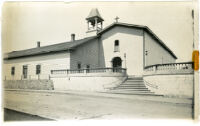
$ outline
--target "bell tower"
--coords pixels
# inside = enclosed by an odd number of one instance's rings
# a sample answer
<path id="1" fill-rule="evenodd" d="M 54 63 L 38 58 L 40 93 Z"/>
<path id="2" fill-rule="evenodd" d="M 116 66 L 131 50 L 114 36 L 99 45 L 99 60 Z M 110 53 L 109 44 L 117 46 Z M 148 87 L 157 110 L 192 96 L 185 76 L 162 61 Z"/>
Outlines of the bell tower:
<path id="1" fill-rule="evenodd" d="M 87 22 L 87 26 L 88 28 L 86 34 L 87 32 L 87 36 L 89 36 L 96 35 L 99 30 L 100 32 L 103 28 L 103 22 L 104 20 L 101 16 L 97 8 L 93 8 L 90 12 L 88 17 L 86 18 Z"/>

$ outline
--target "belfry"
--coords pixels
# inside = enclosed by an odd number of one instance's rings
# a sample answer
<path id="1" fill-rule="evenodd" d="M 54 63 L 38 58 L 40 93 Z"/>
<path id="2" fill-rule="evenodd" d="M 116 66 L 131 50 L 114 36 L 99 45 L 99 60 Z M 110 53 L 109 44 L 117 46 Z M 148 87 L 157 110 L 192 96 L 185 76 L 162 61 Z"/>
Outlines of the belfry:
<path id="1" fill-rule="evenodd" d="M 97 32 L 102 30 L 103 28 L 103 22 L 104 20 L 101 16 L 97 8 L 93 8 L 90 12 L 87 18 L 86 18 L 88 26 L 87 25 L 88 28 L 86 33 L 91 33 L 91 32 L 96 34 Z"/>
<path id="2" fill-rule="evenodd" d="M 83 20 L 88 22 L 84 24 L 87 31 L 85 36 L 79 39 L 75 39 L 75 34 L 71 34 L 71 40 L 50 45 L 44 46 L 40 46 L 40 42 L 38 41 L 36 46 L 32 48 L 9 52 L 4 55 L 3 74 L 5 85 L 8 89 L 15 88 L 41 90 L 57 90 L 88 91 L 107 92 L 119 94 L 140 95 L 153 95 L 153 94 L 174 96 L 178 95 L 181 97 L 186 95 L 188 99 L 193 97 L 192 90 L 187 89 L 193 89 L 193 75 L 192 62 L 176 63 L 177 57 L 151 29 L 144 25 L 131 24 L 119 22 L 119 17 L 117 16 L 116 17 L 114 22 L 108 21 L 103 29 L 103 20 L 97 8 L 93 8 L 88 15 L 87 14 Z M 112 17 L 114 15 L 118 15 L 120 13 L 111 12 L 114 14 L 110 15 L 106 14 L 104 18 L 107 16 Z M 71 25 L 77 25 L 75 20 Z M 69 26 L 67 30 L 71 30 Z M 85 30 L 81 32 L 85 34 Z M 170 83 L 166 83 L 168 79 Z M 182 87 L 179 89 L 176 87 Z"/>

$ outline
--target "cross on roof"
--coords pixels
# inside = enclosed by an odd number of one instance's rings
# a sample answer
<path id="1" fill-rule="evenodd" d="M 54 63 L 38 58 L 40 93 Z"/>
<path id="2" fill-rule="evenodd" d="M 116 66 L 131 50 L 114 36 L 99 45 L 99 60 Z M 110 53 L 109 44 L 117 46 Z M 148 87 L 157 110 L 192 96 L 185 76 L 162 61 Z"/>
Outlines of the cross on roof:
<path id="1" fill-rule="evenodd" d="M 119 18 L 117 15 L 115 19 L 116 21 L 117 23 L 119 19 Z"/>

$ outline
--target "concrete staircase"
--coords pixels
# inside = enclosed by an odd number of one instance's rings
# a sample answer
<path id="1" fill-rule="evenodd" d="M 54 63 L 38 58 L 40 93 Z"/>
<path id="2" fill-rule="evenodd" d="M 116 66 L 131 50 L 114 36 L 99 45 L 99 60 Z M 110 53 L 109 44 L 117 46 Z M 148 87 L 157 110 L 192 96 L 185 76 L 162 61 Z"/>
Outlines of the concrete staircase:
<path id="1" fill-rule="evenodd" d="M 144 95 L 154 95 L 154 93 L 149 90 L 145 85 L 142 77 L 128 77 L 127 80 L 117 87 L 114 88 L 110 90 L 111 93 L 122 94 L 134 94 L 141 95 L 139 94 Z"/>

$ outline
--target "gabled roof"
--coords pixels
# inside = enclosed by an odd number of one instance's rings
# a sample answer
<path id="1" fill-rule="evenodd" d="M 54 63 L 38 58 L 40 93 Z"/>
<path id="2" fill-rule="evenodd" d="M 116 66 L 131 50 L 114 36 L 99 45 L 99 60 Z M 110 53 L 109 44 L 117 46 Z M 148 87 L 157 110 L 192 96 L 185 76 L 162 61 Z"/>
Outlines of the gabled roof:
<path id="1" fill-rule="evenodd" d="M 102 34 L 116 26 L 120 26 L 124 27 L 135 28 L 143 29 L 147 32 L 150 33 L 153 38 L 156 39 L 159 44 L 164 48 L 176 59 L 177 59 L 176 55 L 170 50 L 158 36 L 154 33 L 153 32 L 151 29 L 146 26 L 142 25 L 138 25 L 125 23 L 116 22 L 114 23 L 113 23 L 102 30 L 98 32 L 99 37 L 101 34 L 102 36 Z"/>
<path id="2" fill-rule="evenodd" d="M 93 8 L 90 12 L 87 18 L 86 19 L 88 20 L 95 17 L 100 18 L 101 21 L 104 21 L 99 12 L 97 8 Z"/>
<path id="3" fill-rule="evenodd" d="M 80 45 L 81 45 L 90 41 L 91 40 L 95 39 L 100 36 L 107 31 L 116 26 L 119 26 L 133 28 L 138 28 L 146 30 L 147 32 L 151 34 L 152 37 L 154 37 L 160 45 L 164 48 L 176 59 L 177 59 L 176 55 L 164 44 L 162 40 L 157 37 L 147 26 L 122 23 L 117 22 L 108 26 L 102 30 L 103 31 L 98 32 L 97 36 L 88 37 L 83 39 L 68 42 L 58 43 L 60 44 L 55 44 L 47 46 L 40 47 L 23 50 L 10 52 L 5 54 L 4 59 L 10 59 L 22 57 L 32 56 L 37 55 L 50 53 L 57 52 L 65 51 L 69 51 L 74 49 Z"/>
<path id="4" fill-rule="evenodd" d="M 94 37 L 89 37 L 82 39 L 69 42 L 65 42 L 57 44 L 50 45 L 41 47 L 34 48 L 23 50 L 10 52 L 10 53 L 5 54 L 4 59 L 10 59 L 22 57 L 32 56 L 36 55 L 45 54 L 53 52 L 57 52 L 66 51 L 72 50 L 78 46 L 83 44 L 87 42 L 96 38 L 98 37 L 96 36 L 92 36 Z"/>

